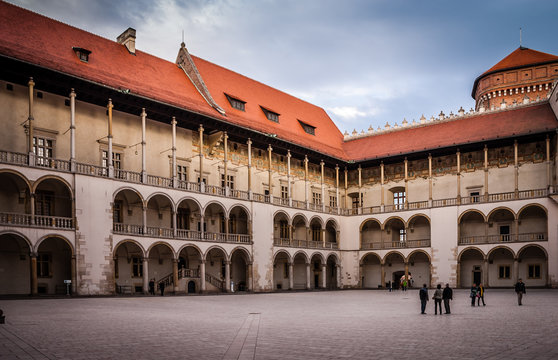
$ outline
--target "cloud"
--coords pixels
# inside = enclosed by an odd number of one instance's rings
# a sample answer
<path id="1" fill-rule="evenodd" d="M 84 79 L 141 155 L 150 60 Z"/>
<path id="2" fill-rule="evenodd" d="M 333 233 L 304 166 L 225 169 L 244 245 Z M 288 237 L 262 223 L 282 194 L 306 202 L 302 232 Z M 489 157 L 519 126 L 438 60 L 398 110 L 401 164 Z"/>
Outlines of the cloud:
<path id="1" fill-rule="evenodd" d="M 359 110 L 355 107 L 349 106 L 345 106 L 343 107 L 334 107 L 328 108 L 325 110 L 329 111 L 335 115 L 340 117 L 346 120 L 349 119 L 354 119 L 358 117 L 364 117 L 368 115 L 366 112 Z"/>

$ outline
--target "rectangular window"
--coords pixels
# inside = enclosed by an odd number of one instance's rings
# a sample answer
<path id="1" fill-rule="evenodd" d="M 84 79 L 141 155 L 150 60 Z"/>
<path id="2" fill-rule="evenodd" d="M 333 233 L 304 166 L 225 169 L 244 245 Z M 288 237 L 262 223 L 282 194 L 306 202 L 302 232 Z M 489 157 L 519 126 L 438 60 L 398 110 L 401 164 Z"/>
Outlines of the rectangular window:
<path id="1" fill-rule="evenodd" d="M 531 264 L 533 265 L 528 265 L 528 278 L 531 279 L 540 279 L 541 277 L 541 268 L 539 264 Z"/>
<path id="2" fill-rule="evenodd" d="M 231 190 L 234 189 L 234 175 L 227 175 L 227 185 Z M 225 187 L 225 175 L 223 174 L 221 174 L 221 187 Z"/>
<path id="3" fill-rule="evenodd" d="M 321 193 L 313 192 L 312 195 L 312 203 L 316 205 L 320 205 L 322 203 L 321 198 Z"/>
<path id="4" fill-rule="evenodd" d="M 313 226 L 311 232 L 312 230 L 312 241 L 321 241 L 321 228 L 318 226 Z"/>
<path id="5" fill-rule="evenodd" d="M 36 163 L 41 166 L 49 166 L 51 160 L 53 156 L 53 152 L 54 144 L 53 140 L 48 139 L 40 137 L 33 137 L 33 152 L 37 157 Z"/>
<path id="6" fill-rule="evenodd" d="M 394 199 L 394 208 L 398 210 L 400 210 L 404 208 L 405 198 L 405 191 L 398 191 L 393 193 Z"/>
<path id="7" fill-rule="evenodd" d="M 122 169 L 121 164 L 122 154 L 113 151 L 112 156 L 112 164 L 115 170 L 116 169 Z M 106 150 L 102 150 L 102 162 L 101 166 L 104 168 L 108 168 L 108 151 Z"/>
<path id="8" fill-rule="evenodd" d="M 508 265 L 499 265 L 498 268 L 498 278 L 501 279 L 510 279 L 510 266 Z"/>
<path id="9" fill-rule="evenodd" d="M 143 262 L 140 256 L 133 256 L 132 259 L 132 277 L 143 277 Z"/>
<path id="10" fill-rule="evenodd" d="M 180 229 L 184 229 L 189 230 L 190 209 L 180 208 L 178 208 L 177 215 L 177 228 Z"/>
<path id="11" fill-rule="evenodd" d="M 336 208 L 337 206 L 337 196 L 335 195 L 330 195 L 329 198 L 329 206 L 333 208 Z"/>
<path id="12" fill-rule="evenodd" d="M 35 195 L 35 214 L 45 216 L 54 216 L 54 193 L 49 191 L 42 191 L 38 190 Z"/>
<path id="13" fill-rule="evenodd" d="M 281 220 L 279 224 L 280 236 L 280 238 L 287 239 L 285 238 L 289 238 L 288 229 L 288 225 L 287 221 L 283 220 Z"/>
<path id="14" fill-rule="evenodd" d="M 500 241 L 505 242 L 509 242 L 510 240 L 510 226 L 508 225 L 502 225 L 499 227 L 500 235 Z"/>
<path id="15" fill-rule="evenodd" d="M 399 232 L 399 239 L 401 243 L 407 242 L 406 241 L 406 229 L 400 229 Z"/>
<path id="16" fill-rule="evenodd" d="M 284 199 L 288 199 L 288 187 L 286 186 L 281 185 L 281 198 Z"/>
<path id="17" fill-rule="evenodd" d="M 179 165 L 177 165 L 177 179 L 180 181 L 188 181 L 188 170 L 187 166 Z"/>
<path id="18" fill-rule="evenodd" d="M 121 200 L 115 200 L 114 204 L 113 205 L 113 223 L 123 223 L 123 212 L 122 214 L 123 201 Z"/>
<path id="19" fill-rule="evenodd" d="M 479 191 L 475 191 L 470 193 L 471 201 L 471 202 L 476 203 L 478 203 L 480 200 L 480 193 Z"/>
<path id="20" fill-rule="evenodd" d="M 360 206 L 360 196 L 358 195 L 359 196 L 352 197 L 352 208 L 354 209 L 358 209 Z"/>
<path id="21" fill-rule="evenodd" d="M 51 269 L 51 263 L 52 259 L 50 254 L 48 253 L 39 253 L 37 256 L 37 276 L 41 278 L 50 277 L 52 276 Z"/>

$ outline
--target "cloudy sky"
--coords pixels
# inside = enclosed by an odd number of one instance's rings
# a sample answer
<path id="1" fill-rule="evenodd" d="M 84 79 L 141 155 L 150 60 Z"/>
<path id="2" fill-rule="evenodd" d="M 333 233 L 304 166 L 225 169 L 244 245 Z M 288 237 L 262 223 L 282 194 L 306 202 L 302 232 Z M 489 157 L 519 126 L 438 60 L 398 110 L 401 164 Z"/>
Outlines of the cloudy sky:
<path id="1" fill-rule="evenodd" d="M 474 79 L 514 50 L 519 46 L 519 28 L 522 27 L 522 45 L 532 49 L 558 55 L 557 26 L 558 0 L 475 0 L 459 1 L 437 0 L 123 0 L 8 0 L 18 5 L 113 40 L 129 26 L 137 30 L 136 48 L 174 62 L 184 31 L 184 40 L 189 51 L 195 55 L 308 101 L 325 109 L 341 131 L 381 126 L 420 118 L 423 113 L 428 118 L 441 112 L 455 112 L 462 106 L 467 110 L 473 106 L 471 91 Z"/>

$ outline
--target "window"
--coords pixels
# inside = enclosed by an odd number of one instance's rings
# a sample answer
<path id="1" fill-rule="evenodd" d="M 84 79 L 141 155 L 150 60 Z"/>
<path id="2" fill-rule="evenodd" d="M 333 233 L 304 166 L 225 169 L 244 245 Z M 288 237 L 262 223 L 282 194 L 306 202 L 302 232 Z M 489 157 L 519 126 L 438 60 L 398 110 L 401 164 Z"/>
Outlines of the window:
<path id="1" fill-rule="evenodd" d="M 406 229 L 400 229 L 399 232 L 399 241 L 402 243 L 406 242 Z"/>
<path id="2" fill-rule="evenodd" d="M 113 223 L 123 223 L 122 209 L 123 205 L 123 201 L 121 200 L 115 200 L 115 201 L 113 205 Z"/>
<path id="3" fill-rule="evenodd" d="M 112 164 L 115 170 L 116 169 L 122 169 L 121 164 L 122 154 L 113 151 L 112 156 Z M 108 169 L 108 150 L 102 150 L 102 162 L 101 166 L 106 169 L 107 167 Z"/>
<path id="4" fill-rule="evenodd" d="M 188 181 L 188 170 L 187 166 L 181 165 L 177 165 L 177 179 L 180 181 Z"/>
<path id="5" fill-rule="evenodd" d="M 232 214 L 231 214 L 229 218 L 229 233 L 234 234 L 238 233 L 237 232 L 237 222 L 236 215 Z"/>
<path id="6" fill-rule="evenodd" d="M 502 225 L 499 227 L 500 235 L 500 240 L 504 242 L 509 242 L 510 240 L 510 226 L 508 225 Z"/>
<path id="7" fill-rule="evenodd" d="M 470 192 L 471 202 L 476 203 L 478 203 L 480 200 L 480 192 L 478 191 L 472 191 L 474 192 Z"/>
<path id="8" fill-rule="evenodd" d="M 141 257 L 137 256 L 133 256 L 132 259 L 132 277 L 143 277 L 143 263 Z"/>
<path id="9" fill-rule="evenodd" d="M 316 127 L 310 125 L 303 122 L 299 120 L 298 120 L 300 124 L 306 133 L 307 133 L 311 135 L 315 135 L 315 131 Z"/>
<path id="10" fill-rule="evenodd" d="M 284 199 L 288 199 L 288 187 L 286 186 L 281 185 L 281 198 Z"/>
<path id="11" fill-rule="evenodd" d="M 226 94 L 225 94 L 231 106 L 232 107 L 238 110 L 245 111 L 245 106 L 246 102 L 243 101 L 235 98 Z"/>
<path id="12" fill-rule="evenodd" d="M 227 185 L 231 190 L 234 189 L 234 175 L 227 175 Z M 221 174 L 221 187 L 225 187 L 225 175 L 223 174 Z"/>
<path id="13" fill-rule="evenodd" d="M 261 108 L 262 110 L 266 116 L 268 120 L 273 121 L 278 123 L 279 121 L 279 114 L 276 113 L 262 107 Z"/>
<path id="14" fill-rule="evenodd" d="M 177 228 L 180 229 L 184 229 L 189 230 L 190 209 L 180 208 L 178 208 L 177 213 Z"/>
<path id="15" fill-rule="evenodd" d="M 54 216 L 54 199 L 55 197 L 53 192 L 48 191 L 44 191 L 38 190 L 35 195 L 35 214 L 45 216 Z"/>
<path id="16" fill-rule="evenodd" d="M 200 177 L 198 177 L 197 180 L 198 183 L 203 182 L 205 184 L 207 184 L 207 178 L 204 177 L 203 179 L 200 179 Z"/>
<path id="17" fill-rule="evenodd" d="M 393 191 L 394 203 L 394 208 L 399 210 L 404 208 L 405 198 L 405 191 L 395 191 L 394 193 Z"/>
<path id="18" fill-rule="evenodd" d="M 321 229 L 320 225 L 313 225 L 311 229 L 312 235 L 312 241 L 321 241 Z"/>
<path id="19" fill-rule="evenodd" d="M 320 205 L 321 203 L 321 193 L 313 192 L 312 195 L 312 203 L 316 205 Z"/>
<path id="20" fill-rule="evenodd" d="M 77 56 L 79 60 L 83 61 L 84 62 L 88 62 L 89 56 L 91 53 L 91 51 L 86 49 L 77 47 L 73 47 L 72 49 L 73 49 Z"/>
<path id="21" fill-rule="evenodd" d="M 40 137 L 33 137 L 33 152 L 37 157 L 37 164 L 43 166 L 50 166 L 50 160 L 53 156 L 53 150 L 54 144 L 53 140 L 48 139 Z"/>
<path id="22" fill-rule="evenodd" d="M 354 209 L 358 209 L 360 206 L 360 194 L 357 194 L 357 196 L 352 197 L 352 208 Z"/>
<path id="23" fill-rule="evenodd" d="M 48 253 L 39 253 L 37 256 L 37 276 L 42 278 L 46 277 L 50 277 L 52 276 L 51 269 L 52 256 Z"/>
<path id="24" fill-rule="evenodd" d="M 329 206 L 332 208 L 336 208 L 337 206 L 337 199 L 336 195 L 330 195 L 329 198 Z"/>
<path id="25" fill-rule="evenodd" d="M 498 268 L 498 278 L 501 279 L 510 279 L 510 266 L 508 265 L 499 265 Z"/>
<path id="26" fill-rule="evenodd" d="M 285 220 L 281 220 L 279 223 L 279 228 L 280 232 L 279 237 L 282 238 L 289 238 L 288 227 L 288 222 Z"/>
<path id="27" fill-rule="evenodd" d="M 531 264 L 533 265 L 528 265 L 528 278 L 531 279 L 540 279 L 541 277 L 541 268 L 539 264 Z"/>

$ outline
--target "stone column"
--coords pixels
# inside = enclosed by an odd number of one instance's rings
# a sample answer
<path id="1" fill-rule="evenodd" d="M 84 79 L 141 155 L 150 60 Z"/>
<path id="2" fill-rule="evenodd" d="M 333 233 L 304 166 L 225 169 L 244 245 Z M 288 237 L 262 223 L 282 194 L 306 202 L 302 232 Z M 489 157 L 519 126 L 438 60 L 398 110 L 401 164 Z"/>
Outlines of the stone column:
<path id="1" fill-rule="evenodd" d="M 347 203 L 348 199 L 348 170 L 346 166 L 344 169 L 344 203 L 345 201 L 344 208 L 347 209 L 348 207 Z"/>
<path id="2" fill-rule="evenodd" d="M 327 267 L 325 263 L 322 264 L 322 268 L 321 275 L 322 275 L 321 280 L 321 287 L 324 289 L 326 289 L 327 285 Z"/>
<path id="3" fill-rule="evenodd" d="M 252 183 L 251 178 L 252 180 L 251 173 L 251 163 L 252 155 L 251 146 L 252 142 L 250 138 L 247 140 L 248 152 L 248 161 L 247 170 L 248 174 L 247 175 L 249 199 L 252 199 Z"/>
<path id="4" fill-rule="evenodd" d="M 227 217 L 224 218 L 225 223 L 224 226 L 225 230 L 225 234 L 227 241 L 229 237 L 229 230 L 230 232 L 229 225 L 229 218 Z"/>
<path id="5" fill-rule="evenodd" d="M 290 262 L 288 263 L 289 271 L 289 290 L 293 290 L 294 288 L 294 275 L 293 273 L 294 267 L 292 262 Z"/>
<path id="6" fill-rule="evenodd" d="M 336 264 L 336 284 L 338 289 L 342 288 L 341 281 L 341 266 L 338 264 Z"/>
<path id="7" fill-rule="evenodd" d="M 253 291 L 254 286 L 253 285 L 253 265 L 252 263 L 248 263 L 247 266 L 247 273 L 248 271 L 247 278 L 247 290 L 249 291 Z"/>
<path id="8" fill-rule="evenodd" d="M 405 189 L 405 193 L 404 208 L 407 209 L 408 209 L 408 199 L 409 195 L 408 190 L 408 161 L 407 157 L 405 157 L 404 162 L 404 175 Z"/>
<path id="9" fill-rule="evenodd" d="M 172 223 L 173 235 L 176 239 L 177 235 L 177 211 L 176 211 L 173 209 L 171 209 L 172 213 Z"/>
<path id="10" fill-rule="evenodd" d="M 37 267 L 37 254 L 35 253 L 31 253 L 30 256 L 30 272 L 31 282 L 30 280 L 31 286 L 31 295 L 34 296 L 38 294 L 38 288 Z"/>
<path id="11" fill-rule="evenodd" d="M 322 246 L 325 248 L 325 240 L 326 242 L 325 235 L 326 229 L 324 228 L 321 229 Z"/>
<path id="12" fill-rule="evenodd" d="M 148 261 L 148 257 L 143 257 L 142 262 L 143 260 L 143 267 L 142 265 L 143 275 L 143 290 L 144 294 L 148 294 L 149 292 L 149 280 Z"/>
<path id="13" fill-rule="evenodd" d="M 142 203 L 142 216 L 143 234 L 146 235 L 147 233 L 147 201 L 146 203 L 145 200 Z"/>
<path id="14" fill-rule="evenodd" d="M 518 143 L 516 139 L 514 142 L 514 180 L 515 184 L 514 193 L 515 200 L 519 198 L 518 181 L 519 174 L 518 157 Z"/>
<path id="15" fill-rule="evenodd" d="M 308 196 L 308 159 L 307 155 L 305 155 L 304 162 L 305 173 L 304 177 L 305 185 L 305 196 L 306 208 L 308 208 L 309 197 Z"/>
<path id="16" fill-rule="evenodd" d="M 404 268 L 405 274 L 404 272 L 405 279 L 405 281 L 406 279 L 408 284 L 409 276 L 409 265 L 408 261 L 405 261 L 404 264 Z"/>
<path id="17" fill-rule="evenodd" d="M 311 228 L 309 227 L 311 226 L 306 226 L 306 241 L 309 241 Z"/>
<path id="18" fill-rule="evenodd" d="M 322 212 L 325 212 L 325 204 L 326 202 L 324 190 L 324 162 L 322 159 L 320 162 L 320 170 L 321 170 L 320 174 L 320 178 L 321 196 L 321 203 Z"/>
<path id="19" fill-rule="evenodd" d="M 273 203 L 272 183 L 272 149 L 271 145 L 269 145 L 267 151 L 268 149 L 268 160 L 269 172 L 268 176 L 269 188 L 269 199 L 270 203 Z"/>
<path id="20" fill-rule="evenodd" d="M 514 258 L 513 267 L 513 273 L 512 277 L 514 285 L 516 282 L 517 284 L 517 282 L 519 278 L 519 266 L 518 259 L 516 258 Z"/>
<path id="21" fill-rule="evenodd" d="M 225 291 L 227 292 L 231 292 L 231 283 L 230 270 L 230 266 L 231 262 L 227 260 L 226 262 L 225 260 Z"/>
<path id="22" fill-rule="evenodd" d="M 336 163 L 335 172 L 336 170 L 336 205 L 337 211 L 335 212 L 339 215 L 340 202 L 339 199 L 339 167 Z"/>
<path id="23" fill-rule="evenodd" d="M 432 205 L 433 195 L 433 191 L 432 184 L 433 186 L 432 175 L 432 157 L 430 153 L 429 152 L 428 159 L 428 170 L 429 176 L 428 174 L 429 184 L 429 195 L 428 204 L 430 208 Z"/>
<path id="24" fill-rule="evenodd" d="M 456 195 L 457 200 L 457 204 L 461 204 L 461 171 L 460 152 L 458 148 L 456 153 L 457 161 L 457 197 Z"/>
<path id="25" fill-rule="evenodd" d="M 385 204 L 384 199 L 384 165 L 383 160 L 380 165 L 381 179 L 380 183 L 381 187 L 380 186 L 381 192 L 381 210 L 383 213 Z"/>
<path id="26" fill-rule="evenodd" d="M 173 258 L 172 260 L 173 264 L 173 287 L 174 293 L 177 293 L 179 291 L 178 280 L 178 260 Z"/>
<path id="27" fill-rule="evenodd" d="M 177 176 L 176 155 L 176 118 L 172 117 L 171 123 L 172 127 L 172 144 L 171 148 L 172 154 L 172 177 L 173 187 L 176 188 L 178 184 L 177 183 Z"/>
<path id="28" fill-rule="evenodd" d="M 77 287 L 76 265 L 76 256 L 74 253 L 71 258 L 71 280 L 72 282 L 71 287 L 71 291 L 72 295 L 76 295 Z"/>
<path id="29" fill-rule="evenodd" d="M 224 160 L 224 178 L 225 192 L 225 196 L 229 196 L 229 192 L 230 190 L 228 184 L 228 156 L 228 137 L 227 132 L 224 132 Z"/>
<path id="30" fill-rule="evenodd" d="M 311 289 L 311 279 L 310 262 L 307 262 L 306 265 L 306 289 L 309 290 Z"/>
<path id="31" fill-rule="evenodd" d="M 289 206 L 292 206 L 292 202 L 291 183 L 291 155 L 290 150 L 288 150 L 287 155 L 287 195 L 289 203 Z"/>
<path id="32" fill-rule="evenodd" d="M 484 168 L 485 178 L 484 182 L 485 182 L 484 190 L 484 195 L 485 201 L 488 201 L 488 193 L 489 195 L 488 186 L 488 149 L 486 144 L 484 147 Z"/>
<path id="33" fill-rule="evenodd" d="M 113 107 L 112 100 L 109 98 L 107 107 L 108 111 L 108 152 L 107 156 L 108 176 L 110 178 L 114 177 L 113 151 L 113 143 L 112 120 L 112 111 Z"/>
<path id="34" fill-rule="evenodd" d="M 381 286 L 384 287 L 385 287 L 386 282 L 385 281 L 385 263 L 383 262 L 381 262 Z"/>
<path id="35" fill-rule="evenodd" d="M 202 292 L 202 293 L 206 291 L 205 269 L 205 260 L 201 260 L 200 267 L 200 292 Z M 203 222 L 202 224 L 202 230 L 203 228 Z"/>
<path id="36" fill-rule="evenodd" d="M 205 233 L 204 218 L 205 218 L 204 214 L 201 214 L 200 212 L 200 237 L 201 239 L 205 239 Z"/>
<path id="37" fill-rule="evenodd" d="M 205 186 L 203 182 L 203 161 L 204 157 L 203 138 L 204 129 L 202 125 L 203 124 L 200 124 L 199 129 L 199 158 L 200 156 L 199 163 L 199 173 L 200 179 L 199 177 L 200 190 L 201 192 L 205 192 Z"/>
<path id="38" fill-rule="evenodd" d="M 28 145 L 29 163 L 30 167 L 35 165 L 35 158 L 33 142 L 34 134 L 34 127 L 33 120 L 34 122 L 33 111 L 34 91 L 33 89 L 35 84 L 31 76 L 28 82 L 29 98 L 28 126 Z"/>
<path id="39" fill-rule="evenodd" d="M 460 288 L 461 286 L 461 263 L 458 259 L 456 269 L 456 288 Z"/>
<path id="40" fill-rule="evenodd" d="M 485 287 L 489 286 L 489 279 L 488 264 L 488 260 L 486 257 L 483 262 L 483 277 L 482 281 Z"/>
<path id="41" fill-rule="evenodd" d="M 362 213 L 363 202 L 362 199 L 362 169 L 360 165 L 359 164 L 358 171 L 358 185 L 359 191 L 358 195 L 359 207 L 358 205 L 359 210 L 359 214 Z"/>
<path id="42" fill-rule="evenodd" d="M 142 124 L 142 143 L 141 141 L 142 149 L 142 183 L 147 183 L 146 161 L 146 117 L 147 115 L 145 111 L 145 108 L 142 108 L 141 118 Z"/>
<path id="43" fill-rule="evenodd" d="M 293 246 L 292 245 L 293 237 L 293 225 L 289 224 L 288 227 L 289 234 L 288 232 L 289 238 L 289 245 Z"/>
<path id="44" fill-rule="evenodd" d="M 551 166 L 550 147 L 550 139 L 548 135 L 547 134 L 546 141 L 546 152 L 547 182 L 547 188 L 551 190 L 552 184 L 552 179 Z"/>
<path id="45" fill-rule="evenodd" d="M 70 171 L 75 173 L 76 169 L 76 164 L 75 143 L 75 128 L 76 130 L 75 121 L 75 102 L 76 94 L 73 87 L 69 95 L 70 101 Z M 73 284 L 72 287 L 73 289 Z"/>

